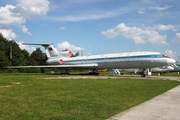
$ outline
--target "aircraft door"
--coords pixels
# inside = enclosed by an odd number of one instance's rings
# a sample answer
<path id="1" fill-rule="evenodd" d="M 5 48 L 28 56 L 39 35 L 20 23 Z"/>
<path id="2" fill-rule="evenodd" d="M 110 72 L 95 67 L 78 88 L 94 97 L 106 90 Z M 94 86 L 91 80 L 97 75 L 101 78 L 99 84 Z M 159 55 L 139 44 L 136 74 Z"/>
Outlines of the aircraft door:
<path id="1" fill-rule="evenodd" d="M 107 66 L 107 62 L 108 58 L 106 57 L 104 57 L 104 64 L 106 68 Z"/>
<path id="2" fill-rule="evenodd" d="M 127 56 L 126 59 L 127 62 L 129 62 L 129 58 L 131 57 Z"/>
<path id="3" fill-rule="evenodd" d="M 104 63 L 105 67 L 110 68 L 115 68 L 113 67 L 117 65 L 114 65 L 113 61 L 112 60 L 112 59 L 105 57 L 104 59 Z"/>
<path id="4" fill-rule="evenodd" d="M 84 61 L 86 63 L 88 63 L 88 58 L 85 58 Z"/>
<path id="5" fill-rule="evenodd" d="M 84 58 L 80 58 L 81 62 L 79 63 L 82 64 L 84 63 Z"/>
<path id="6" fill-rule="evenodd" d="M 88 62 L 88 58 L 82 58 L 81 60 L 81 64 L 84 64 Z"/>

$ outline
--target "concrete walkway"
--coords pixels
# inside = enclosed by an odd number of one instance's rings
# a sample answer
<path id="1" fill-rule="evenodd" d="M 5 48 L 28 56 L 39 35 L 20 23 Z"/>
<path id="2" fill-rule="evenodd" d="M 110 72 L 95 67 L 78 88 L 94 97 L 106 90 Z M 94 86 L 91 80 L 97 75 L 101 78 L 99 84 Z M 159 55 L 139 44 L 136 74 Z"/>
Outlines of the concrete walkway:
<path id="1" fill-rule="evenodd" d="M 157 96 L 152 99 L 134 107 L 118 114 L 106 120 L 180 120 L 180 85 L 176 87 L 158 96 Z"/>

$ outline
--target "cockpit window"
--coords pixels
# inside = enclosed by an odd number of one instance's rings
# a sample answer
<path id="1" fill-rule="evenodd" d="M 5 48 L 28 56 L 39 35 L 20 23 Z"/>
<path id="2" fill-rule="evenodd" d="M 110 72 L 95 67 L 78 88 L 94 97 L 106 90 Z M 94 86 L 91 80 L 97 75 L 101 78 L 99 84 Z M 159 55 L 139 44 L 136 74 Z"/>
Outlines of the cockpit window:
<path id="1" fill-rule="evenodd" d="M 171 58 L 163 54 L 160 54 L 157 56 L 162 57 Z"/>

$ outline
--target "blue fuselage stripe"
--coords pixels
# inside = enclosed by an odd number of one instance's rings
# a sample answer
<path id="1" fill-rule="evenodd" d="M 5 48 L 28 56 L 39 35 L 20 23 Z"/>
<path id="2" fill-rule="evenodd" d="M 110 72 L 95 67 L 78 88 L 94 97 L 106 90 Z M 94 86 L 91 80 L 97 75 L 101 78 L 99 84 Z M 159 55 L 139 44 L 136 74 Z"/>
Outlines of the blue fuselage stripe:
<path id="1" fill-rule="evenodd" d="M 74 60 L 65 60 L 65 62 L 79 62 L 83 60 L 92 61 L 98 61 L 111 60 L 123 59 L 136 58 L 161 58 L 159 56 L 155 54 L 156 55 L 148 55 L 134 56 L 129 56 L 115 57 L 110 57 L 96 58 L 86 58 L 88 59 L 84 58 L 80 59 L 76 60 L 78 59 Z"/>

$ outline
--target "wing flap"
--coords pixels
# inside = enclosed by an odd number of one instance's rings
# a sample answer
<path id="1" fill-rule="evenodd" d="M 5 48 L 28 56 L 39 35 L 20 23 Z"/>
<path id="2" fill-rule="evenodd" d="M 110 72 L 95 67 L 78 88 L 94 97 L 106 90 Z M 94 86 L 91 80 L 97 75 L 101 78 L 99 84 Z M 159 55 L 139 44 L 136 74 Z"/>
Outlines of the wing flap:
<path id="1" fill-rule="evenodd" d="M 47 65 L 33 66 L 9 66 L 6 68 L 94 68 L 98 67 L 98 64 L 78 64 L 74 65 Z"/>

